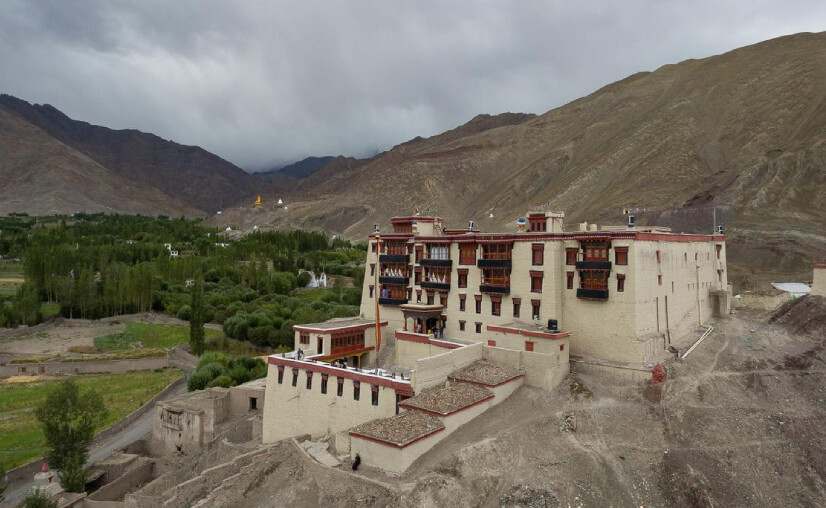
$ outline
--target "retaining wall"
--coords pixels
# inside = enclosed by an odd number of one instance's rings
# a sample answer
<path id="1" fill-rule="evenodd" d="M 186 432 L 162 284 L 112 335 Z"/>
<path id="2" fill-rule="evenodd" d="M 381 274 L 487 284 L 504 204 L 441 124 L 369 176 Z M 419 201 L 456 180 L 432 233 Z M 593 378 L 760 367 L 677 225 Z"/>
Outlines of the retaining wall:
<path id="1" fill-rule="evenodd" d="M 145 483 L 153 478 L 153 473 L 154 465 L 153 461 L 144 458 L 143 461 L 135 467 L 129 470 L 114 480 L 104 485 L 99 489 L 90 495 L 88 498 L 94 501 L 113 501 L 117 502 L 123 499 L 123 497 L 137 486 Z"/>
<path id="2" fill-rule="evenodd" d="M 120 373 L 132 371 L 149 370 L 168 367 L 170 363 L 168 357 L 156 357 L 126 360 L 95 361 L 77 362 L 50 362 L 10 364 L 0 366 L 0 377 L 8 377 L 20 375 L 64 375 L 106 373 Z"/>
<path id="3" fill-rule="evenodd" d="M 478 360 L 484 358 L 484 344 L 476 343 L 433 356 L 416 360 L 414 370 L 411 374 L 411 382 L 414 391 L 417 395 L 422 391 L 443 384 L 447 379 L 448 375 L 455 371 L 465 367 Z"/>

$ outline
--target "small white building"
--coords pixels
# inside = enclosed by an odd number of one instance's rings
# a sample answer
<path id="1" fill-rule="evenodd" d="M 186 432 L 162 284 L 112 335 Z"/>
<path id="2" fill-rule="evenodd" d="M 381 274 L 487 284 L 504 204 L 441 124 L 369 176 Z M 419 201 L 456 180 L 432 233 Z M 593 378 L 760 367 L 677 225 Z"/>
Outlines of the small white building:
<path id="1" fill-rule="evenodd" d="M 811 290 L 810 286 L 804 283 L 796 282 L 774 282 L 770 284 L 776 289 L 788 293 L 791 298 L 798 298 L 810 294 Z"/>

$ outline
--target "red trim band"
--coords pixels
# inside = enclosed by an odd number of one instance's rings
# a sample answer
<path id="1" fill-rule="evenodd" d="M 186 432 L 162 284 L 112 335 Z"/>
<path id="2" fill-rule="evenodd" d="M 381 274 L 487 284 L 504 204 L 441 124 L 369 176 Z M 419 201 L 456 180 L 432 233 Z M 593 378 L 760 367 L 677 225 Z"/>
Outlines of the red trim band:
<path id="1" fill-rule="evenodd" d="M 506 333 L 507 334 L 513 334 L 537 338 L 558 339 L 570 336 L 571 332 L 564 332 L 550 333 L 525 330 L 517 328 L 512 328 L 503 326 L 487 325 L 487 331 Z"/>

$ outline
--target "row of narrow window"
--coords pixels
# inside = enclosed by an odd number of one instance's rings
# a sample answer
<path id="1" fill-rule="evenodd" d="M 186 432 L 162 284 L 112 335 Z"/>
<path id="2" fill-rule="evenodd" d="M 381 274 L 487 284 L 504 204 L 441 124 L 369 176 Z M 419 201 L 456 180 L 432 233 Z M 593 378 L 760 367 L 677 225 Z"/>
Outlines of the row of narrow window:
<path id="1" fill-rule="evenodd" d="M 379 394 L 378 385 L 371 384 L 371 401 L 374 406 L 378 406 Z M 328 374 L 321 374 L 321 394 L 327 394 L 328 388 Z M 357 401 L 360 400 L 360 381 L 353 381 L 353 399 Z M 342 397 L 344 390 L 344 377 L 336 377 L 337 381 L 337 396 Z M 284 378 L 284 366 L 278 366 L 277 384 L 283 384 Z M 306 371 L 306 390 L 312 390 L 312 371 Z M 298 383 L 298 375 L 299 369 L 293 367 L 291 386 L 296 387 Z"/>

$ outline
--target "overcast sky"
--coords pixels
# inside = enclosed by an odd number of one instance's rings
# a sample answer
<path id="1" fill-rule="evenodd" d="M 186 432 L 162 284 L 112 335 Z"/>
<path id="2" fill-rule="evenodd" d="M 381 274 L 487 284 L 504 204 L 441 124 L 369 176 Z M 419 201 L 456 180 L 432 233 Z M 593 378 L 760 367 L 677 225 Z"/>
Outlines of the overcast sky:
<path id="1" fill-rule="evenodd" d="M 228 1 L 0 0 L 0 90 L 34 103 L 50 103 L 71 117 L 114 128 L 137 128 L 181 143 L 201 146 L 249 170 L 296 161 L 310 155 L 370 155 L 419 135 L 430 136 L 454 127 L 480 113 L 521 112 L 542 113 L 635 72 L 653 70 L 662 65 L 718 53 L 785 34 L 826 29 L 826 1 L 701 0 L 543 1 L 424 0 Z"/>

